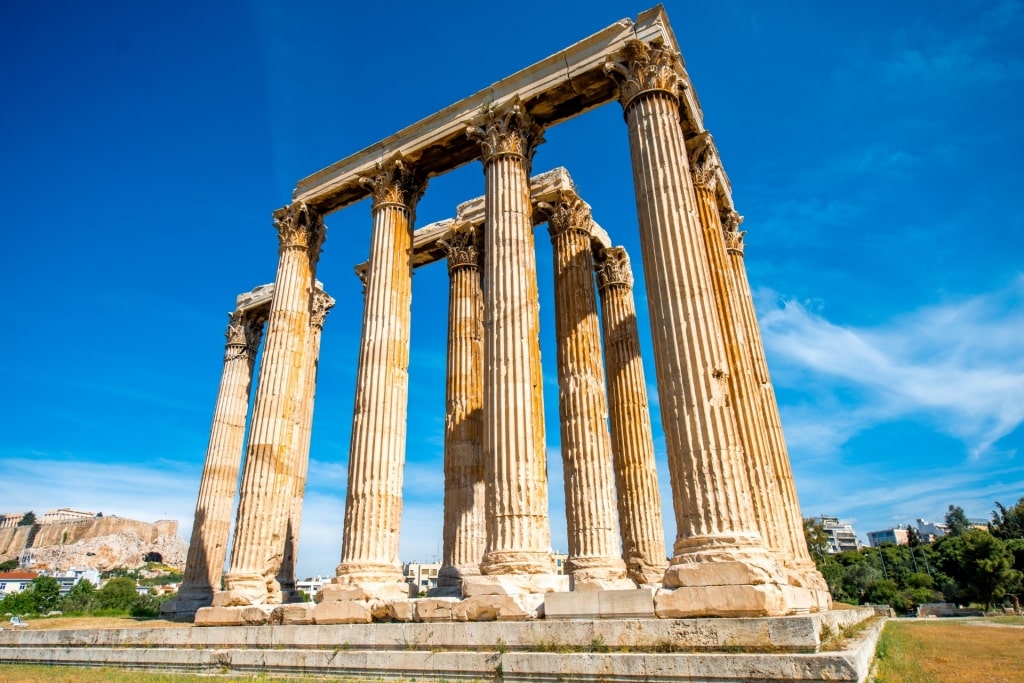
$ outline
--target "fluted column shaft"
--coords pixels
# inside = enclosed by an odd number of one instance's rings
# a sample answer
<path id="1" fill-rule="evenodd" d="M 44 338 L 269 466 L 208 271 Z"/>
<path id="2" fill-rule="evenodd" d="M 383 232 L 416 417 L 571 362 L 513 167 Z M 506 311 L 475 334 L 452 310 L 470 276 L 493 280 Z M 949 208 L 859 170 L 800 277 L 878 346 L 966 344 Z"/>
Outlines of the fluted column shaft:
<path id="1" fill-rule="evenodd" d="M 741 218 L 734 211 L 726 216 L 724 238 L 727 249 L 730 278 L 728 282 L 730 300 L 732 301 L 746 340 L 746 349 L 752 373 L 752 381 L 756 392 L 754 399 L 765 434 L 780 500 L 777 518 L 791 554 L 786 560 L 812 573 L 811 580 L 819 587 L 823 583 L 810 556 L 803 531 L 803 522 L 778 408 L 767 366 L 767 361 L 744 262 L 743 233 L 738 230 Z"/>
<path id="2" fill-rule="evenodd" d="M 625 565 L 622 561 L 608 420 L 600 331 L 594 285 L 590 209 L 581 199 L 564 194 L 556 204 L 546 207 L 554 255 L 554 280 L 560 420 L 568 543 L 567 571 L 573 579 L 574 590 L 590 580 L 625 579 Z"/>
<path id="3" fill-rule="evenodd" d="M 364 179 L 373 196 L 373 227 L 366 280 L 365 302 L 348 470 L 348 483 L 341 559 L 334 582 L 358 584 L 404 582 L 399 555 L 399 546 L 408 400 L 408 373 L 412 272 L 411 255 L 415 205 L 426 186 L 414 170 L 399 157 L 378 165 L 374 176 Z"/>
<path id="4" fill-rule="evenodd" d="M 486 548 L 485 495 L 483 455 L 483 294 L 479 264 L 480 250 L 471 226 L 454 232 L 449 241 L 442 244 L 447 253 L 450 281 L 446 394 L 443 560 L 438 576 L 438 586 L 459 586 L 463 577 L 480 574 L 480 565 Z"/>
<path id="5" fill-rule="evenodd" d="M 622 247 L 605 249 L 597 267 L 598 287 L 600 291 L 613 458 L 622 538 L 622 555 L 630 578 L 639 583 L 652 584 L 660 582 L 666 568 L 664 534 L 650 414 L 632 290 L 633 282 L 628 256 Z"/>
<path id="6" fill-rule="evenodd" d="M 746 349 L 746 331 L 730 293 L 731 274 L 715 194 L 717 163 L 705 135 L 698 141 L 699 149 L 691 164 L 698 213 L 709 258 L 712 284 L 730 369 L 728 379 L 731 402 L 737 425 L 737 433 L 744 455 L 743 461 L 749 481 L 755 522 L 766 548 L 778 553 L 783 560 L 792 555 L 778 517 L 782 506 L 775 469 L 760 416 L 759 395 L 754 389 L 750 356 Z"/>
<path id="7" fill-rule="evenodd" d="M 298 601 L 300 597 L 295 587 L 295 570 L 300 534 L 304 496 L 308 470 L 320 345 L 324 321 L 335 300 L 318 288 L 313 294 L 306 364 L 303 375 L 304 398 L 296 432 L 298 467 L 294 494 L 292 498 L 285 549 L 279 581 L 285 601 Z"/>
<path id="8" fill-rule="evenodd" d="M 553 572 L 547 505 L 547 483 L 539 336 L 539 312 L 528 165 L 535 145 L 542 140 L 541 133 L 518 103 L 499 111 L 491 110 L 468 133 L 481 141 L 486 182 L 485 200 L 486 252 L 485 260 L 484 427 L 484 462 L 487 493 L 487 549 L 481 568 L 482 574 L 544 574 Z"/>
<path id="9" fill-rule="evenodd" d="M 665 586 L 710 585 L 714 569 L 694 564 L 708 560 L 733 562 L 735 571 L 717 581 L 747 586 L 785 581 L 761 544 L 752 512 L 748 484 L 732 410 L 727 376 L 729 369 L 710 277 L 708 256 L 696 208 L 679 117 L 679 78 L 674 69 L 679 55 L 634 40 L 628 46 L 627 65 L 608 64 L 609 71 L 619 78 L 619 93 L 628 127 L 660 399 L 677 526 L 672 562 L 664 578 Z M 749 613 L 776 613 L 782 609 L 777 589 L 767 590 L 769 598 L 764 590 L 744 591 L 762 604 L 750 606 Z"/>
<path id="10" fill-rule="evenodd" d="M 298 468 L 295 433 L 305 395 L 303 372 L 306 365 L 311 300 L 315 279 L 315 268 L 325 234 L 324 223 L 314 210 L 300 202 L 276 211 L 274 217 L 280 240 L 279 260 L 250 428 L 230 565 L 224 581 L 229 593 L 228 604 L 280 603 L 282 598 L 277 578 L 281 565 Z"/>
<path id="11" fill-rule="evenodd" d="M 192 611 L 183 604 L 189 602 L 193 608 L 210 604 L 214 591 L 219 589 L 226 557 L 236 490 L 241 463 L 245 428 L 255 361 L 267 310 L 261 309 L 255 312 L 236 311 L 230 315 L 221 381 L 215 407 L 209 443 L 201 479 L 192 532 L 182 584 L 175 599 L 185 611 Z"/>

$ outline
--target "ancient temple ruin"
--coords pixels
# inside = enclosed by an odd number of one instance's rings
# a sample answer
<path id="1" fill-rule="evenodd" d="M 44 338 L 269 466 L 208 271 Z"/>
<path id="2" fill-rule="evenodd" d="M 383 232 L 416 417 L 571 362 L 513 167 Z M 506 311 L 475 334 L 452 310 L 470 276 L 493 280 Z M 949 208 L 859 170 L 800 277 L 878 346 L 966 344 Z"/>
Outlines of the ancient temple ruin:
<path id="1" fill-rule="evenodd" d="M 378 620 L 522 620 L 599 608 L 601 616 L 773 616 L 828 610 L 830 595 L 806 548 L 793 479 L 743 261 L 743 234 L 729 184 L 662 7 L 619 22 L 298 182 L 291 204 L 273 213 L 281 244 L 275 283 L 241 298 L 228 330 L 228 346 L 183 588 L 168 612 L 196 616 L 196 624 L 258 623 L 273 614 L 286 623 L 351 623 Z M 316 268 L 326 231 L 324 217 L 368 196 L 372 198 L 370 258 L 356 270 L 364 282 L 364 308 L 340 559 L 332 585 L 321 590 L 318 605 L 283 605 L 294 599 L 294 564 L 308 454 L 320 329 L 332 302 L 316 284 Z M 406 439 L 412 274 L 416 266 L 445 258 L 450 276 L 442 594 L 414 601 L 402 572 L 398 554 Z M 666 565 L 650 421 L 634 310 L 630 256 L 597 223 L 564 168 L 531 177 L 531 161 L 546 128 L 615 100 L 622 106 L 630 147 L 657 382 L 673 499 L 675 540 Z M 568 577 L 555 573 L 550 544 L 534 228 L 547 223 L 553 250 L 560 422 L 569 546 Z M 415 230 L 416 207 L 430 179 L 471 161 L 483 164 L 483 196 L 460 205 L 450 219 Z M 233 544 L 227 555 L 231 508 L 238 472 L 242 474 Z M 263 352 L 250 412 L 249 388 L 262 332 Z M 244 455 L 242 449 L 247 414 L 251 423 Z"/>

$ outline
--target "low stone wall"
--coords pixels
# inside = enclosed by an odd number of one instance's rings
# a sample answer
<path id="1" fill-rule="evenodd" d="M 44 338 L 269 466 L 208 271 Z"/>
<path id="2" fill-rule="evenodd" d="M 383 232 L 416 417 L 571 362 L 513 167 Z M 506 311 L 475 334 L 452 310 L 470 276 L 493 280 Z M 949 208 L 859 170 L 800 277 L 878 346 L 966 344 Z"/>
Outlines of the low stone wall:
<path id="1" fill-rule="evenodd" d="M 402 678 L 407 679 L 595 682 L 601 680 L 662 682 L 675 681 L 865 681 L 883 620 L 872 619 L 871 610 L 846 610 L 820 615 L 756 619 L 610 620 L 563 622 L 474 623 L 197 627 L 79 631 L 7 631 L 0 633 L 0 662 L 96 666 L 207 673 L 345 676 L 360 679 Z M 822 636 L 840 634 L 863 621 L 868 625 L 856 634 L 820 652 Z"/>

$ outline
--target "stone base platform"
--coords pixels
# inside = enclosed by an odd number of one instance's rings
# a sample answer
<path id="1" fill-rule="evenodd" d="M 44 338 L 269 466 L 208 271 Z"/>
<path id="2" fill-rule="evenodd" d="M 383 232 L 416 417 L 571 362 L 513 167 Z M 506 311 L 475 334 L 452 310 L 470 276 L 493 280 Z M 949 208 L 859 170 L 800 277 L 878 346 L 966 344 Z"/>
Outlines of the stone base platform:
<path id="1" fill-rule="evenodd" d="M 201 673 L 250 673 L 383 679 L 543 681 L 594 682 L 601 680 L 665 682 L 674 681 L 865 681 L 883 620 L 874 618 L 869 607 L 802 616 L 734 619 L 630 619 L 574 621 L 570 627 L 561 621 L 409 623 L 152 628 L 75 631 L 0 631 L 0 663 L 100 666 Z"/>

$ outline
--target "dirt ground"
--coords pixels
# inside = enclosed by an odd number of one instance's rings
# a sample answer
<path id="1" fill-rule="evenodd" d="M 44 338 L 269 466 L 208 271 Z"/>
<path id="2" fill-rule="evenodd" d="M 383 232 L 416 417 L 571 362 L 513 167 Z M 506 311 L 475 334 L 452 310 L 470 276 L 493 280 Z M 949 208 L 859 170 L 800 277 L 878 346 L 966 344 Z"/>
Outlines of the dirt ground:
<path id="1" fill-rule="evenodd" d="M 108 629 L 155 628 L 178 628 L 187 627 L 191 625 L 159 619 L 139 619 L 127 617 L 54 617 L 26 620 L 29 630 L 55 630 L 70 629 L 85 630 Z M 0 627 L 7 631 L 11 628 L 9 623 L 0 621 Z"/>

